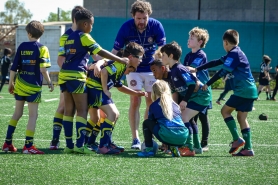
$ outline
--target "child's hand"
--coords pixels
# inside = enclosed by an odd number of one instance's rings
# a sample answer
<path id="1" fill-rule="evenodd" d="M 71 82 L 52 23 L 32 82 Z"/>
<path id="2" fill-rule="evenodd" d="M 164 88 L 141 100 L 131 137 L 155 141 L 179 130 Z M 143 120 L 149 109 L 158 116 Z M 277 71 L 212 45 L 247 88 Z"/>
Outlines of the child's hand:
<path id="1" fill-rule="evenodd" d="M 111 97 L 111 92 L 108 90 L 104 91 L 103 91 L 110 99 Z"/>
<path id="2" fill-rule="evenodd" d="M 181 101 L 179 105 L 180 105 L 180 109 L 182 110 L 186 110 L 185 109 L 187 105 L 187 102 L 183 101 Z"/>
<path id="3" fill-rule="evenodd" d="M 48 86 L 50 92 L 52 92 L 54 89 L 54 87 L 52 83 L 51 82 Z"/>
<path id="4" fill-rule="evenodd" d="M 137 93 L 138 96 L 143 96 L 148 97 L 148 93 L 147 92 L 139 91 Z"/>
<path id="5" fill-rule="evenodd" d="M 12 83 L 13 84 L 9 84 L 8 90 L 10 94 L 14 94 L 14 84 Z"/>
<path id="6" fill-rule="evenodd" d="M 127 58 L 122 58 L 122 60 L 121 61 L 127 65 L 128 63 L 129 65 L 129 59 Z"/>
<path id="7" fill-rule="evenodd" d="M 206 84 L 202 87 L 203 92 L 204 91 L 206 91 L 208 87 Z"/>
<path id="8" fill-rule="evenodd" d="M 101 76 L 101 66 L 97 64 L 95 64 L 94 69 L 94 76 L 100 78 Z"/>

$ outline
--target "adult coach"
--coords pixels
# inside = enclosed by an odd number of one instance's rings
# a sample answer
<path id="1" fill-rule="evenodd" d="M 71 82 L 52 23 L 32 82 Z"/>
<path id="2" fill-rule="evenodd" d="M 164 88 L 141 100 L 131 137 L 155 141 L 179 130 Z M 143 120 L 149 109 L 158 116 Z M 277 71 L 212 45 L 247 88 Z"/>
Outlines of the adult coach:
<path id="1" fill-rule="evenodd" d="M 153 55 L 158 47 L 163 46 L 166 42 L 164 29 L 161 23 L 157 20 L 149 17 L 152 13 L 152 8 L 149 2 L 137 0 L 132 4 L 131 8 L 131 12 L 133 19 L 128 20 L 123 24 L 118 32 L 113 48 L 112 53 L 116 54 L 120 49 L 125 47 L 129 42 L 135 42 L 139 44 L 144 48 L 145 52 L 141 63 L 138 67 L 136 72 L 133 72 L 127 75 L 127 79 L 128 87 L 134 90 L 140 91 L 143 87 L 148 94 L 148 97 L 146 97 L 146 108 L 145 112 L 144 119 L 147 119 L 148 115 L 149 106 L 152 102 L 151 97 L 151 92 L 152 84 L 156 81 L 150 69 L 150 63 L 154 60 Z M 140 115 L 139 110 L 141 102 L 141 97 L 130 95 L 129 121 L 133 139 L 131 149 L 140 149 L 141 145 L 138 132 L 140 119 Z"/>

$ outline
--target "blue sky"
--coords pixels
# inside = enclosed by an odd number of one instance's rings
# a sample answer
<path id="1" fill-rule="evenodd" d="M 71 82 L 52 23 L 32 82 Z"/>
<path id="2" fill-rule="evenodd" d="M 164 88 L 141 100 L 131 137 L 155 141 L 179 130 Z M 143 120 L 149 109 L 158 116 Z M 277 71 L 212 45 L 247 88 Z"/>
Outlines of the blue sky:
<path id="1" fill-rule="evenodd" d="M 25 9 L 29 9 L 33 15 L 32 20 L 37 20 L 39 21 L 46 20 L 50 12 L 57 12 L 58 7 L 66 11 L 71 10 L 74 6 L 79 5 L 83 6 L 83 0 L 19 0 L 19 1 L 24 3 L 25 5 Z M 8 0 L 1 0 L 0 3 L 0 11 L 4 11 L 4 6 L 7 1 Z"/>

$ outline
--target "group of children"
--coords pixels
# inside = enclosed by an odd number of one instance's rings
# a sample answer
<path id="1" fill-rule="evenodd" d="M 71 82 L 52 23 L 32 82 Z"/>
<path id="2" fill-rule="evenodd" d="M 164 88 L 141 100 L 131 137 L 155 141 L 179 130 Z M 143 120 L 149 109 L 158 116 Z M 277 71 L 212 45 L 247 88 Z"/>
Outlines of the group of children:
<path id="1" fill-rule="evenodd" d="M 234 93 L 226 102 L 221 111 L 224 121 L 229 129 L 233 138 L 232 145 L 229 153 L 235 156 L 253 156 L 254 152 L 252 148 L 250 127 L 247 121 L 247 113 L 252 111 L 253 103 L 257 96 L 255 81 L 251 73 L 248 59 L 238 46 L 240 36 L 236 30 L 228 29 L 223 36 L 223 46 L 228 55 L 209 63 L 203 50 L 209 38 L 208 31 L 195 27 L 189 33 L 188 46 L 191 50 L 184 59 L 184 65 L 179 63 L 182 52 L 181 48 L 176 41 L 165 45 L 160 50 L 159 55 L 151 65 L 152 72 L 157 80 L 152 87 L 152 98 L 153 102 L 150 106 L 149 117 L 143 122 L 143 130 L 146 148 L 138 156 L 147 157 L 155 155 L 152 139 L 153 135 L 164 144 L 168 145 L 173 156 L 193 156 L 208 150 L 209 123 L 207 113 L 211 106 L 211 90 L 210 85 L 220 78 L 229 74 L 234 85 L 232 89 Z M 93 14 L 83 7 L 77 6 L 72 12 L 73 27 L 61 37 L 58 63 L 61 68 L 58 81 L 61 91 L 59 106 L 54 116 L 53 133 L 53 139 L 50 145 L 50 149 L 58 149 L 60 132 L 64 128 L 66 142 L 65 153 L 77 153 L 90 154 L 96 152 L 102 154 L 117 154 L 124 151 L 124 148 L 115 144 L 112 139 L 112 135 L 119 113 L 111 97 L 110 89 L 115 86 L 120 92 L 137 96 L 148 96 L 145 92 L 132 90 L 122 84 L 121 77 L 130 72 L 134 72 L 141 61 L 144 53 L 143 47 L 134 42 L 130 42 L 125 48 L 115 55 L 103 49 L 90 35 L 94 22 Z M 31 154 L 44 154 L 33 145 L 38 108 L 38 104 L 41 100 L 42 77 L 44 77 L 51 91 L 53 91 L 53 86 L 46 68 L 51 66 L 47 47 L 37 42 L 45 30 L 39 21 L 31 21 L 26 27 L 29 42 L 22 43 L 18 48 L 10 73 L 9 92 L 15 96 L 16 102 L 15 111 L 10 121 L 2 151 L 13 152 L 17 151 L 12 142 L 12 138 L 18 122 L 23 113 L 24 102 L 28 101 L 29 117 L 26 132 L 26 138 L 22 153 Z M 89 67 L 87 66 L 90 55 L 97 55 L 104 58 Z M 207 69 L 219 65 L 223 66 L 210 80 Z M 231 114 L 235 109 L 237 113 L 237 117 L 243 137 L 241 138 L 237 130 L 236 122 Z M 203 135 L 200 142 L 198 128 L 196 122 L 199 117 L 201 122 Z M 76 116 L 76 140 L 75 145 L 72 138 L 73 132 L 73 121 Z M 101 133 L 99 145 L 96 145 L 96 136 Z M 88 112 L 91 117 L 87 122 Z M 243 150 L 237 150 L 244 145 Z"/>

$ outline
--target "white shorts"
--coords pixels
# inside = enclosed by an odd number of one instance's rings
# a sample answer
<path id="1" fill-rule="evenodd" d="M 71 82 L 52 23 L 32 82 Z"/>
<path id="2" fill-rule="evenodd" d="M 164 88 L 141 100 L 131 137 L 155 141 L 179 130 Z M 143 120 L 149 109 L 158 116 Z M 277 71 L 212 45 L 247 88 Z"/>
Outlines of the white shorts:
<path id="1" fill-rule="evenodd" d="M 128 87 L 134 90 L 142 90 L 142 88 L 144 88 L 146 92 L 151 92 L 151 90 L 153 83 L 157 80 L 154 77 L 152 72 L 132 72 L 127 75 L 126 76 Z"/>

